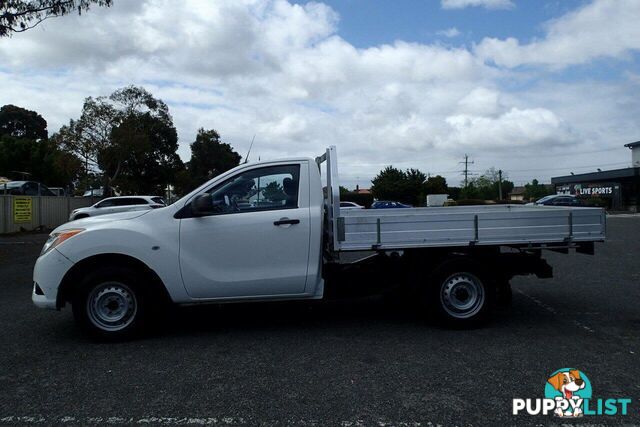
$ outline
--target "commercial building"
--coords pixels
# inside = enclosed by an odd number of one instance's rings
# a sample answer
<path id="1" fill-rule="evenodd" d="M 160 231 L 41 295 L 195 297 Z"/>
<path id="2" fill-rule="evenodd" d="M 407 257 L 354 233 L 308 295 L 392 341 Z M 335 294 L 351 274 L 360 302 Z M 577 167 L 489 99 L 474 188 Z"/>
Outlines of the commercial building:
<path id="1" fill-rule="evenodd" d="M 596 199 L 600 201 L 608 208 L 612 210 L 626 210 L 640 213 L 640 141 L 623 145 L 631 150 L 631 167 L 619 169 L 579 174 L 574 174 L 552 178 L 551 181 L 558 194 L 571 194 L 589 201 Z"/>

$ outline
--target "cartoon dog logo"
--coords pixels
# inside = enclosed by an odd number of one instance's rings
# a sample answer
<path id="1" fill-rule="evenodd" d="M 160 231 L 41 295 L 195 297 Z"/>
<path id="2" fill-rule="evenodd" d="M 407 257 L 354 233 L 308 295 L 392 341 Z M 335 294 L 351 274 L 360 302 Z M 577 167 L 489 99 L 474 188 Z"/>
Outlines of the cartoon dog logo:
<path id="1" fill-rule="evenodd" d="M 585 388 L 585 381 L 581 378 L 580 371 L 576 370 L 570 370 L 566 372 L 559 372 L 550 377 L 547 381 L 553 388 L 563 395 L 555 397 L 555 401 L 578 399 L 578 396 L 574 396 L 576 392 Z M 576 407 L 573 412 L 567 411 L 563 412 L 562 408 L 559 405 L 553 413 L 559 417 L 570 416 L 578 417 L 583 415 L 581 407 Z"/>

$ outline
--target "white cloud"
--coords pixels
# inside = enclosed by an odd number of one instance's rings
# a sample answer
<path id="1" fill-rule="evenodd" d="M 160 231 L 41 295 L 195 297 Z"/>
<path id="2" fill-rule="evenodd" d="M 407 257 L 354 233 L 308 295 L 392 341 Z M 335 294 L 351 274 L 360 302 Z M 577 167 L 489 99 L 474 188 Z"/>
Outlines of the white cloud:
<path id="1" fill-rule="evenodd" d="M 458 115 L 447 117 L 446 122 L 452 127 L 453 132 L 450 136 L 450 141 L 473 147 L 509 147 L 517 149 L 521 146 L 541 145 L 550 146 L 564 145 L 576 141 L 569 127 L 551 111 L 541 108 L 521 110 L 517 108 L 513 108 L 498 117 L 488 117 L 468 115 Z"/>
<path id="2" fill-rule="evenodd" d="M 437 34 L 445 37 L 452 38 L 459 36 L 461 33 L 456 27 L 452 27 L 445 30 L 438 31 Z"/>
<path id="3" fill-rule="evenodd" d="M 527 64 L 563 67 L 574 64 L 582 64 L 597 58 L 623 58 L 631 52 L 640 50 L 640 26 L 638 22 L 640 15 L 640 0 L 596 0 L 581 8 L 550 22 L 546 27 L 546 36 L 540 40 L 534 40 L 527 44 L 521 44 L 516 38 L 508 38 L 504 40 L 489 38 L 484 39 L 475 49 L 476 54 L 501 66 L 512 67 Z"/>
<path id="4" fill-rule="evenodd" d="M 497 115 L 500 111 L 504 109 L 501 101 L 499 92 L 482 87 L 479 87 L 474 89 L 467 95 L 458 102 L 458 112 L 464 114 L 469 114 L 483 116 L 492 116 Z"/>
<path id="5" fill-rule="evenodd" d="M 511 9 L 515 8 L 515 3 L 511 0 L 441 0 L 441 7 L 444 9 L 462 9 L 468 7 L 483 7 L 489 9 Z"/>
<path id="6" fill-rule="evenodd" d="M 84 97 L 106 95 L 122 85 L 141 84 L 168 104 L 180 136 L 180 155 L 187 161 L 190 147 L 198 127 L 214 128 L 243 155 L 256 133 L 252 159 L 318 154 L 328 145 L 337 144 L 341 159 L 341 177 L 348 186 L 365 185 L 384 166 L 415 167 L 434 173 L 456 170 L 462 153 L 475 154 L 478 169 L 499 166 L 506 170 L 530 169 L 531 157 L 521 153 L 554 153 L 557 146 L 615 143 L 606 136 L 616 127 L 616 138 L 640 133 L 640 101 L 627 94 L 638 92 L 632 77 L 617 85 L 589 82 L 588 88 L 567 84 L 544 88 L 529 74 L 498 68 L 485 61 L 489 54 L 467 48 L 399 41 L 359 50 L 337 34 L 338 14 L 324 3 L 291 4 L 283 0 L 197 1 L 150 0 L 137 2 L 115 2 L 111 9 L 96 8 L 80 17 L 74 15 L 48 20 L 35 29 L 0 41 L 0 104 L 12 103 L 41 112 L 49 122 L 50 133 L 79 113 Z M 528 89 L 505 89 L 505 82 L 526 81 Z M 548 28 L 571 19 L 572 14 L 553 22 Z M 456 184 L 459 175 L 449 172 L 446 176 Z M 599 124 L 598 113 L 606 117 L 607 125 Z M 512 155 L 506 164 L 504 153 Z M 631 36 L 636 29 L 626 29 Z"/>

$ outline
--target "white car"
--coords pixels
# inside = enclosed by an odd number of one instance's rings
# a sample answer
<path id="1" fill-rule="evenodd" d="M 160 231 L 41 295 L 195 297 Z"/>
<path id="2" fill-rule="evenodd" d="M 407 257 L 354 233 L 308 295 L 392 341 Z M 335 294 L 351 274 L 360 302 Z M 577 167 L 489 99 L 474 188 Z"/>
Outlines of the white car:
<path id="1" fill-rule="evenodd" d="M 107 198 L 102 200 L 89 207 L 76 209 L 72 211 L 69 217 L 69 221 L 72 221 L 83 218 L 101 215 L 122 212 L 144 210 L 165 207 L 166 203 L 161 197 L 155 196 L 123 196 Z"/>
<path id="2" fill-rule="evenodd" d="M 345 210 L 356 209 L 364 209 L 364 206 L 362 206 L 356 203 L 352 202 L 345 201 L 341 201 L 340 204 L 340 209 L 342 210 L 347 209 Z"/>

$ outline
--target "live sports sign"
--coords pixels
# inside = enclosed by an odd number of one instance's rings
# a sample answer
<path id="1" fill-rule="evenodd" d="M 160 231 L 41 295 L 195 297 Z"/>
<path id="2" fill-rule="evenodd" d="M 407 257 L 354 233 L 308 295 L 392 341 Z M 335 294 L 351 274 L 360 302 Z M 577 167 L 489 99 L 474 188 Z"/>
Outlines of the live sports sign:
<path id="1" fill-rule="evenodd" d="M 620 189 L 619 184 L 609 183 L 588 183 L 586 184 L 571 184 L 560 186 L 557 189 L 558 194 L 569 194 L 577 196 L 592 197 L 615 197 L 618 193 Z"/>

